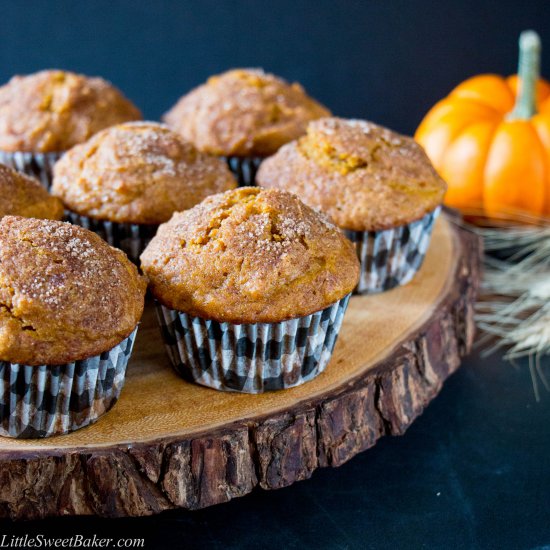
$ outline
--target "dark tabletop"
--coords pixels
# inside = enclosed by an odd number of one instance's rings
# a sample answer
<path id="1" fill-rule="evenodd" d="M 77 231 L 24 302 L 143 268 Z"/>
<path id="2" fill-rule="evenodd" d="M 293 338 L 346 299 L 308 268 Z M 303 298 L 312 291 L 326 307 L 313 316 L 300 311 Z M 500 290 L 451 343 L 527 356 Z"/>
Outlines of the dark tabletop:
<path id="1" fill-rule="evenodd" d="M 62 518 L 22 523 L 0 522 L 0 543 L 2 534 L 39 534 L 54 536 L 143 537 L 147 548 L 260 548 L 264 549 L 299 548 L 452 548 L 536 549 L 550 548 L 550 393 L 542 392 L 540 403 L 535 401 L 528 369 L 523 364 L 517 369 L 497 358 L 482 359 L 474 353 L 450 379 L 439 395 L 402 437 L 384 437 L 376 445 L 339 468 L 318 470 L 311 479 L 277 491 L 268 492 L 259 490 L 248 496 L 201 511 L 170 511 L 156 517 L 132 519 Z"/>

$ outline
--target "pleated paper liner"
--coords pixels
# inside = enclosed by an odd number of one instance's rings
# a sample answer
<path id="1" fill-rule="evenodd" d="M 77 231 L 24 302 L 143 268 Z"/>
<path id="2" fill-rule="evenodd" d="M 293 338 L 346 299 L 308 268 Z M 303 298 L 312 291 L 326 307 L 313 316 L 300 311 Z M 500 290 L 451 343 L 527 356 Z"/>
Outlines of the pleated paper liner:
<path id="1" fill-rule="evenodd" d="M 71 223 L 83 227 L 96 233 L 111 245 L 124 251 L 132 262 L 139 265 L 139 257 L 156 233 L 159 225 L 153 225 L 122 223 L 100 220 L 75 213 L 70 211 L 66 211 L 66 217 Z"/>
<path id="2" fill-rule="evenodd" d="M 22 172 L 39 180 L 44 187 L 48 190 L 51 188 L 53 176 L 53 168 L 55 164 L 62 156 L 64 152 L 46 153 L 20 152 L 14 152 L 0 151 L 0 163 L 4 164 L 18 171 Z"/>
<path id="3" fill-rule="evenodd" d="M 349 300 L 349 294 L 329 307 L 310 315 L 277 323 L 238 324 L 222 323 L 191 316 L 166 307 L 157 303 L 157 312 L 165 345 L 172 365 L 179 374 L 190 381 L 219 390 L 254 393 L 291 388 L 313 379 L 324 370 L 331 357 Z"/>
<path id="4" fill-rule="evenodd" d="M 32 366 L 0 362 L 0 435 L 17 438 L 40 438 L 68 433 L 93 423 L 110 409 L 118 399 L 124 384 L 126 369 L 137 331 L 137 326 L 131 335 L 110 350 L 93 357 L 61 365 L 48 365 Z"/>
<path id="5" fill-rule="evenodd" d="M 237 180 L 240 187 L 249 186 L 256 186 L 255 180 L 257 172 L 261 163 L 264 159 L 261 157 L 244 157 L 227 156 L 222 157 Z"/>
<path id="6" fill-rule="evenodd" d="M 361 268 L 359 283 L 354 292 L 358 294 L 367 294 L 385 291 L 410 282 L 420 268 L 429 246 L 434 223 L 442 208 L 438 207 L 421 219 L 406 225 L 379 231 L 345 231 L 346 235 L 355 245 Z"/>

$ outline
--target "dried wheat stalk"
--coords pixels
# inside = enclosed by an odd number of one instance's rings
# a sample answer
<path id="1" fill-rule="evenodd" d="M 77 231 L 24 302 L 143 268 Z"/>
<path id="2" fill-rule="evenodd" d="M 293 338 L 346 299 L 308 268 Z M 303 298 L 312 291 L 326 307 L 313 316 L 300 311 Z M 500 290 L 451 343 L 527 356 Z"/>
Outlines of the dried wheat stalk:
<path id="1" fill-rule="evenodd" d="M 486 252 L 485 261 L 485 272 L 482 288 L 481 298 L 476 307 L 476 321 L 484 333 L 478 343 L 485 347 L 485 354 L 491 353 L 498 349 L 506 349 L 505 358 L 511 361 L 523 357 L 528 357 L 536 400 L 540 398 L 540 382 L 550 392 L 550 386 L 543 370 L 543 358 L 550 356 L 550 227 L 515 227 L 492 229 L 467 226 L 483 238 Z M 506 259 L 501 260 L 494 257 L 503 254 L 509 255 Z"/>

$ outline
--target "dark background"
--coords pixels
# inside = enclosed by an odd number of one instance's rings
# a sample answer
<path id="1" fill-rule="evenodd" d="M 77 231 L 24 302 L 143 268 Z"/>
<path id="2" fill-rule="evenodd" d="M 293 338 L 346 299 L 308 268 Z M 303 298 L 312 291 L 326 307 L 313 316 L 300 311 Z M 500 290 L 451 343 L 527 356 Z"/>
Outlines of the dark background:
<path id="1" fill-rule="evenodd" d="M 549 51 L 543 62 L 543 71 L 550 77 L 550 5 L 548 1 L 470 0 L 454 1 L 379 0 L 375 1 L 323 0 L 198 0 L 194 1 L 142 0 L 117 1 L 113 0 L 42 1 L 14 0 L 0 2 L 0 82 L 7 81 L 13 74 L 33 72 L 45 68 L 61 68 L 105 77 L 121 88 L 143 111 L 147 118 L 158 119 L 180 96 L 212 75 L 232 67 L 262 67 L 288 79 L 300 81 L 311 94 L 340 116 L 368 118 L 402 132 L 412 133 L 429 107 L 466 77 L 482 72 L 495 72 L 507 75 L 516 71 L 518 35 L 522 29 L 535 28 Z"/>
<path id="2" fill-rule="evenodd" d="M 105 77 L 121 88 L 151 119 L 156 119 L 184 93 L 214 73 L 236 66 L 260 66 L 290 80 L 300 81 L 308 91 L 339 115 L 367 118 L 411 134 L 428 108 L 464 78 L 482 72 L 513 73 L 516 67 L 518 34 L 525 28 L 537 29 L 548 51 L 541 70 L 550 78 L 550 2 L 468 0 L 464 1 L 303 1 L 299 0 L 243 1 L 24 1 L 0 2 L 0 82 L 15 74 L 57 67 Z M 207 510 L 192 513 L 175 511 L 153 518 L 110 521 L 84 518 L 64 518 L 28 523 L 0 522 L 0 533 L 95 534 L 99 536 L 145 537 L 147 548 L 550 548 L 550 394 L 544 393 L 540 403 L 535 402 L 526 365 L 516 371 L 497 357 L 487 361 L 474 354 L 447 383 L 440 395 L 403 438 L 387 438 L 339 469 L 317 471 L 312 479 L 273 493 L 260 492 Z"/>

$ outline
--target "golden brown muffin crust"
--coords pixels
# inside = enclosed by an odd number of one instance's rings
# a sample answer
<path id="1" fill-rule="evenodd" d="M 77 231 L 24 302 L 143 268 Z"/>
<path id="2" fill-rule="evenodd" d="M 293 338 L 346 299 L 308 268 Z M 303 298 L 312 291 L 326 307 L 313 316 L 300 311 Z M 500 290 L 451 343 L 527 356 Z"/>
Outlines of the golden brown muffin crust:
<path id="1" fill-rule="evenodd" d="M 146 122 L 134 122 L 114 126 L 98 133 L 88 141 L 69 150 L 55 166 L 52 193 L 60 197 L 69 209 L 83 215 L 122 223 L 159 224 L 168 220 L 174 212 L 188 209 L 210 195 L 237 187 L 237 183 L 224 161 L 199 152 L 180 136 L 163 125 Z"/>
<path id="2" fill-rule="evenodd" d="M 0 218 L 7 215 L 15 215 L 24 217 L 57 220 L 62 220 L 64 213 L 63 203 L 57 198 L 49 195 L 45 188 L 35 179 L 14 170 L 4 165 L 0 164 Z"/>
<path id="3" fill-rule="evenodd" d="M 152 293 L 165 306 L 200 317 L 236 323 L 277 322 L 310 314 L 329 306 L 353 290 L 359 278 L 359 265 L 353 245 L 322 215 L 308 207 L 291 194 L 281 191 L 246 187 L 210 197 L 192 209 L 182 213 L 176 213 L 168 223 L 163 224 L 141 257 L 143 271 L 149 280 Z"/>
<path id="4" fill-rule="evenodd" d="M 282 145 L 304 134 L 309 121 L 331 114 L 326 108 L 308 96 L 298 83 L 291 84 L 271 74 L 258 70 L 235 69 L 210 78 L 207 82 L 181 98 L 178 102 L 164 117 L 165 122 L 186 139 L 192 142 L 202 151 L 218 155 L 264 157 L 273 154 Z"/>
<path id="5" fill-rule="evenodd" d="M 92 232 L 67 223 L 7 216 L 0 221 L 0 360 L 30 365 L 61 364 L 96 355 L 114 347 L 132 332 L 142 315 L 146 285 L 136 268 L 121 251 L 113 248 Z"/>
<path id="6" fill-rule="evenodd" d="M 141 112 L 111 84 L 105 80 L 58 70 L 45 70 L 26 76 L 15 76 L 6 84 L 0 88 L 0 150 L 8 151 L 55 152 L 65 151 L 74 145 L 83 142 L 100 130 L 121 122 L 141 119 Z"/>
<path id="7" fill-rule="evenodd" d="M 421 147 L 412 139 L 366 121 L 335 118 L 324 118 L 309 124 L 306 136 L 281 148 L 278 153 L 263 162 L 258 172 L 256 181 L 261 187 L 282 189 L 295 193 L 307 204 L 326 213 L 342 228 L 359 231 L 379 230 L 406 224 L 419 219 L 442 203 L 446 186 L 435 170 Z"/>

